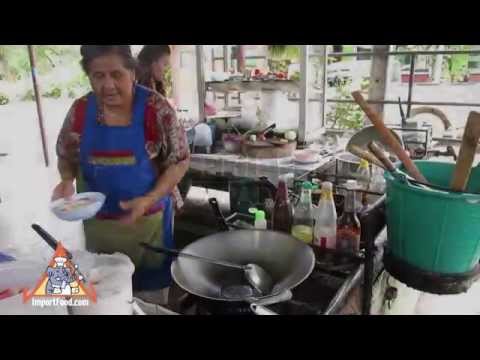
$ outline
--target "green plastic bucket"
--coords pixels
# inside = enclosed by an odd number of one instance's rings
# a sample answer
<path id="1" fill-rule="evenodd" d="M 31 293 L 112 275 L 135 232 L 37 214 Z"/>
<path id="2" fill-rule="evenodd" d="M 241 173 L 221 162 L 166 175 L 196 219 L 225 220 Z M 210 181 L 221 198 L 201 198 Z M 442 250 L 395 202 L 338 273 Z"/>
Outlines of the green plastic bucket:
<path id="1" fill-rule="evenodd" d="M 387 214 L 388 249 L 393 256 L 411 265 L 423 270 L 441 274 L 459 274 L 472 271 L 479 262 L 480 256 L 480 195 L 473 194 L 426 190 L 409 183 L 403 178 L 397 178 L 386 172 L 387 190 L 386 208 Z M 417 167 L 430 183 L 436 185 L 448 188 L 454 171 L 455 164 L 427 161 L 415 161 Z M 480 168 L 476 167 L 472 169 L 467 191 L 475 193 L 480 192 Z"/>

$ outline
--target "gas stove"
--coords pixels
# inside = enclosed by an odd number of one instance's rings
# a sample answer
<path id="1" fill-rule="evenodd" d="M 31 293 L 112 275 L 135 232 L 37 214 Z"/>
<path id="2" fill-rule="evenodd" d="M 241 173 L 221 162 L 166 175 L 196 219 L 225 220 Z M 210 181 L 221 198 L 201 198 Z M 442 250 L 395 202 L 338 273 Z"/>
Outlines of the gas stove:
<path id="1" fill-rule="evenodd" d="M 267 306 L 268 309 L 280 315 L 316 315 L 346 313 L 363 314 L 370 313 L 373 283 L 376 276 L 382 269 L 382 245 L 376 241 L 380 238 L 380 234 L 385 233 L 385 197 L 382 197 L 359 216 L 362 229 L 361 241 L 362 253 L 356 256 L 345 254 L 340 254 L 334 251 L 312 247 L 316 260 L 314 269 L 308 278 L 292 290 L 292 300 Z M 176 305 L 178 313 L 188 315 L 252 315 L 250 304 L 243 302 L 227 302 L 208 300 L 189 294 L 185 292 Z M 361 288 L 361 300 L 352 302 L 360 307 L 360 301 L 362 309 L 352 308 L 348 304 L 354 289 Z"/>
<path id="2" fill-rule="evenodd" d="M 267 306 L 268 309 L 279 315 L 318 315 L 323 313 L 329 305 L 347 279 L 358 267 L 358 262 L 355 260 L 339 265 L 334 265 L 335 261 L 331 258 L 326 257 L 325 254 L 320 254 L 319 250 L 314 248 L 316 259 L 316 266 L 308 278 L 302 283 L 292 290 L 293 296 L 291 300 L 284 302 Z M 191 294 L 185 294 L 179 303 L 177 311 L 181 314 L 188 315 L 254 315 L 247 302 L 228 302 L 205 299 Z"/>

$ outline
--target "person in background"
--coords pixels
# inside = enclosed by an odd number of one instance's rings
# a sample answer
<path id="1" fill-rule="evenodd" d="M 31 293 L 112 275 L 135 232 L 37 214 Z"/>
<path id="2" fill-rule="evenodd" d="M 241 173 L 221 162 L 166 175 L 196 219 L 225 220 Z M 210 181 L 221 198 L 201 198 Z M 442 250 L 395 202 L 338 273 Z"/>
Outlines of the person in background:
<path id="1" fill-rule="evenodd" d="M 77 192 L 100 192 L 106 195 L 106 202 L 95 218 L 83 221 L 87 250 L 96 253 L 110 253 L 120 252 L 129 256 L 135 266 L 133 281 L 134 295 L 145 301 L 164 305 L 168 300 L 168 290 L 172 282 L 170 270 L 171 259 L 144 249 L 139 244 L 144 242 L 154 246 L 174 247 L 173 234 L 173 206 L 176 186 L 188 171 L 190 154 L 185 131 L 176 118 L 176 113 L 163 96 L 136 84 L 136 63 L 129 45 L 81 45 L 81 64 L 90 81 L 93 91 L 74 102 L 67 115 L 57 141 L 58 169 L 62 180 L 53 191 L 52 199 L 67 198 L 75 193 L 75 183 Z"/>
<path id="2" fill-rule="evenodd" d="M 139 84 L 155 91 L 163 97 L 167 98 L 167 88 L 165 78 L 166 71 L 170 65 L 171 55 L 172 53 L 169 45 L 145 45 L 137 56 L 137 78 Z M 183 199 L 186 198 L 191 186 L 191 179 L 186 175 L 174 190 L 174 195 L 176 200 L 175 205 L 175 210 L 178 215 L 181 215 L 182 211 Z M 206 110 L 208 114 L 212 114 L 212 111 L 206 106 Z M 166 99 L 173 106 L 174 101 L 170 99 Z"/>
<path id="3" fill-rule="evenodd" d="M 165 78 L 165 74 L 170 62 L 171 50 L 169 45 L 145 45 L 137 56 L 138 62 L 137 73 L 138 83 L 154 90 L 163 96 L 167 97 Z"/>

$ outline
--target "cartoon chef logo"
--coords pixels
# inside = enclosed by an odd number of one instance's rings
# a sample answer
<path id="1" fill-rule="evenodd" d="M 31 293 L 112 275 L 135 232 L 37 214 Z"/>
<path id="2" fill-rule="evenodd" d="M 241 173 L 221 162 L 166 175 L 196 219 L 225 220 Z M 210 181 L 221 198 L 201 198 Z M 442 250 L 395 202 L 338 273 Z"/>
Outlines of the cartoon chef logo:
<path id="1" fill-rule="evenodd" d="M 54 258 L 55 264 L 47 268 L 47 274 L 48 278 L 46 292 L 49 295 L 69 295 L 78 294 L 80 291 L 78 282 L 75 277 L 75 272 L 78 268 L 78 266 L 74 264 L 74 269 L 69 265 L 67 255 L 62 252 Z M 80 281 L 84 278 L 79 276 Z"/>
<path id="2" fill-rule="evenodd" d="M 24 290 L 24 303 L 34 297 L 63 297 L 68 299 L 74 297 L 86 297 L 96 302 L 96 296 L 95 290 L 92 285 L 86 287 L 86 280 L 79 270 L 78 265 L 74 264 L 65 248 L 59 243 L 54 255 L 47 268 L 34 290 L 30 292 Z"/>

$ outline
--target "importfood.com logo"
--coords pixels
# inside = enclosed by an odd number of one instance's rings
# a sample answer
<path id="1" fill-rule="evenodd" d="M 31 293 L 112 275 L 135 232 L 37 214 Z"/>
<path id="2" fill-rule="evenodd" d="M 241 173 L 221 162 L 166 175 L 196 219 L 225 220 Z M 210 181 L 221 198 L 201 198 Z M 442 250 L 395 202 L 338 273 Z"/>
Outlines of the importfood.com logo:
<path id="1" fill-rule="evenodd" d="M 71 306 L 73 307 L 90 305 L 90 301 L 96 303 L 96 293 L 94 288 L 91 284 L 87 287 L 85 278 L 80 272 L 78 266 L 73 263 L 71 258 L 65 248 L 59 243 L 53 257 L 44 273 L 34 289 L 30 292 L 24 288 L 23 293 L 23 299 L 24 303 L 31 301 L 32 306 L 40 307 L 59 306 Z"/>

